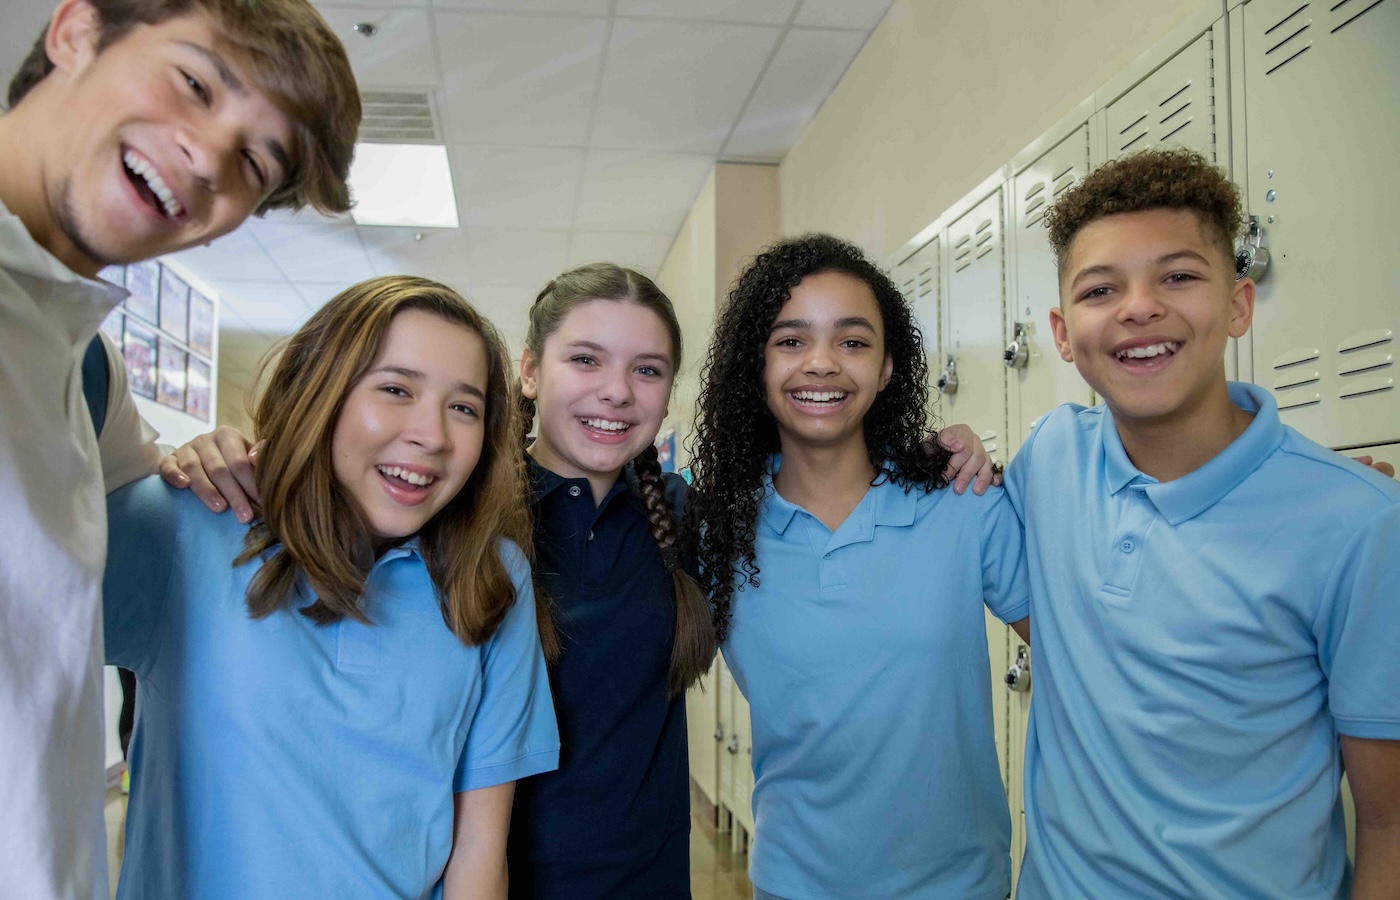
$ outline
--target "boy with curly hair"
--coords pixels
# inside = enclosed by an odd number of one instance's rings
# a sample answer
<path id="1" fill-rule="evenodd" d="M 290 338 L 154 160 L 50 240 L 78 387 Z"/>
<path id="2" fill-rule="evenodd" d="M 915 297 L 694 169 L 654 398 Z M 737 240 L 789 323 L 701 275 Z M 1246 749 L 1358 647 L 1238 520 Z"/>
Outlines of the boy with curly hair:
<path id="1" fill-rule="evenodd" d="M 1253 314 L 1254 284 L 1235 277 L 1232 241 L 1243 221 L 1238 192 L 1220 171 L 1194 152 L 1148 151 L 1103 165 L 1062 198 L 1046 218 L 1059 269 L 1061 304 L 1050 315 L 1055 344 L 1106 403 L 1091 410 L 1068 404 L 1045 418 L 1007 471 L 1008 488 L 1026 527 L 1038 678 L 1027 739 L 1025 781 L 1028 842 L 1019 897 L 1331 898 L 1391 896 L 1400 879 L 1400 694 L 1394 690 L 1400 610 L 1400 485 L 1325 449 L 1280 422 L 1275 400 L 1260 386 L 1226 381 L 1223 359 L 1229 338 L 1245 335 Z M 1348 773 L 1357 809 L 1356 866 L 1348 864 L 1338 781 Z"/>
<path id="2" fill-rule="evenodd" d="M 10 86 L 0 128 L 0 499 L 9 529 L 0 557 L 0 895 L 37 900 L 108 897 L 105 873 L 101 584 L 108 540 L 100 449 L 81 391 L 80 363 L 103 318 L 126 294 L 94 279 L 103 266 L 139 261 L 207 243 L 233 230 L 254 212 L 309 206 L 328 213 L 349 209 L 347 177 L 360 115 L 357 87 L 341 42 L 306 0 L 62 0 Z M 106 419 L 125 421 L 124 447 L 112 448 L 104 429 L 102 447 L 153 470 L 158 454 L 134 411 L 109 410 Z M 124 376 L 119 360 L 111 368 L 114 382 Z M 130 403 L 128 391 L 114 390 L 109 394 Z"/>

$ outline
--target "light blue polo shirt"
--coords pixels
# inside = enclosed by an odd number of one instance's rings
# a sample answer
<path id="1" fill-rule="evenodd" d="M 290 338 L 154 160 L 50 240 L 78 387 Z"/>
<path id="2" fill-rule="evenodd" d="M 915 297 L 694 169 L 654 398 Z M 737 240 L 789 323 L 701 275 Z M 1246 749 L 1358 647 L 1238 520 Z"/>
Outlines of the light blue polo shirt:
<path id="1" fill-rule="evenodd" d="M 137 715 L 129 759 L 133 774 L 118 898 L 223 898 L 246 900 L 301 898 L 418 898 L 433 895 L 451 850 L 454 793 L 503 783 L 556 768 L 560 744 L 537 630 L 528 562 L 512 543 L 499 545 L 518 598 L 493 636 L 480 647 L 464 647 L 446 626 L 422 559 L 412 543 L 384 553 L 368 576 L 365 610 L 373 626 L 346 619 L 324 627 L 288 608 L 256 621 L 248 615 L 244 592 L 260 562 L 231 567 L 247 529 L 230 516 L 210 514 L 190 491 L 176 491 L 150 477 L 109 496 L 110 545 L 105 584 L 107 662 L 132 669 L 138 677 Z"/>
<path id="2" fill-rule="evenodd" d="M 1230 399 L 1256 416 L 1243 434 L 1201 469 L 1163 485 L 1132 466 L 1106 408 L 1061 407 L 1047 417 L 1008 469 L 1008 490 L 1025 522 L 1030 567 L 1036 680 L 1026 750 L 1027 851 L 1017 894 L 1027 900 L 1071 897 L 1334 898 L 1350 892 L 1341 801 L 1339 736 L 1400 740 L 1400 663 L 1400 485 L 1307 440 L 1280 422 L 1274 400 L 1258 386 L 1231 383 Z"/>
<path id="3" fill-rule="evenodd" d="M 904 489 L 882 477 L 833 534 L 820 520 L 779 496 L 767 481 L 754 542 L 761 583 L 735 592 L 732 625 L 722 652 L 752 710 L 755 832 L 749 877 L 756 888 L 784 898 L 1006 898 L 1010 887 L 1010 821 L 995 748 L 984 605 L 1005 622 L 1018 621 L 1029 613 L 1021 529 L 1003 490 L 980 495 Z"/>

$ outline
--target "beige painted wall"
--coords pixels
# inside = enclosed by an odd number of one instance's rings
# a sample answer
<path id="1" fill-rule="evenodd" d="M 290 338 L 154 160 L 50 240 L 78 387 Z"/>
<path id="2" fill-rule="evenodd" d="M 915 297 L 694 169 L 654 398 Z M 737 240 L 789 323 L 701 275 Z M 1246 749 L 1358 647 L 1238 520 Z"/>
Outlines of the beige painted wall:
<path id="1" fill-rule="evenodd" d="M 1201 5 L 1195 0 L 897 0 L 779 170 L 783 233 L 828 231 L 856 242 L 882 262 L 923 228 Z"/>

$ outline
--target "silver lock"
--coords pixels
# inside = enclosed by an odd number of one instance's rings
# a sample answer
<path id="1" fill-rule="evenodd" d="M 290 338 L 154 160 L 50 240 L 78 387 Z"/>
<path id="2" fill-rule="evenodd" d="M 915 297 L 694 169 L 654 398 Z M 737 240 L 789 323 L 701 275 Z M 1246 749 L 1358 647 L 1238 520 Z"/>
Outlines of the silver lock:
<path id="1" fill-rule="evenodd" d="M 1029 343 L 1025 323 L 1016 322 L 1014 326 L 1014 334 L 1013 341 L 1008 345 L 1003 354 L 1003 361 L 1008 368 L 1017 369 L 1026 367 L 1029 359 Z"/>
<path id="2" fill-rule="evenodd" d="M 1028 649 L 1025 645 L 1019 645 L 1017 651 L 1015 663 L 1008 670 L 1005 675 L 1004 680 L 1009 691 L 1020 693 L 1031 690 L 1031 678 L 1030 661 Z"/>
<path id="3" fill-rule="evenodd" d="M 713 735 L 715 742 L 722 742 L 725 734 L 723 723 L 718 723 L 715 731 Z"/>
<path id="4" fill-rule="evenodd" d="M 936 385 L 940 393 L 947 395 L 957 394 L 958 382 L 956 368 L 955 356 L 949 355 L 948 360 L 937 381 Z"/>
<path id="5" fill-rule="evenodd" d="M 1267 273 L 1270 263 L 1270 255 L 1268 249 L 1262 246 L 1262 229 L 1258 217 L 1251 214 L 1247 231 L 1237 242 L 1235 255 L 1236 281 L 1249 278 L 1256 282 L 1261 281 Z"/>
<path id="6" fill-rule="evenodd" d="M 731 737 L 731 742 L 726 748 L 727 752 L 732 755 L 737 755 L 739 748 L 739 738 L 736 732 Z"/>

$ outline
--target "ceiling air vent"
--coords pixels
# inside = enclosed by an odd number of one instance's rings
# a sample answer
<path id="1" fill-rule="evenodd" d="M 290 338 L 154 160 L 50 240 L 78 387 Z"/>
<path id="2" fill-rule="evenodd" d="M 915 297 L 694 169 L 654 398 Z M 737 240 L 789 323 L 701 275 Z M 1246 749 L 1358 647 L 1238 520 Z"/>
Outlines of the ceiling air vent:
<path id="1" fill-rule="evenodd" d="M 363 91 L 361 97 L 363 114 L 359 136 L 360 142 L 400 144 L 413 143 L 442 144 L 441 132 L 430 94 L 422 91 L 402 90 L 384 91 Z"/>

